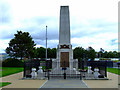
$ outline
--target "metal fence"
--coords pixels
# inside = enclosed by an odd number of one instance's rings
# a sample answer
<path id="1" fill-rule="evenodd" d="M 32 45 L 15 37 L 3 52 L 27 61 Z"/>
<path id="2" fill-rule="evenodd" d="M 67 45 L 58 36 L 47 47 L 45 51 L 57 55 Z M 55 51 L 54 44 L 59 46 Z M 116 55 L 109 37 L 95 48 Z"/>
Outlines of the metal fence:
<path id="1" fill-rule="evenodd" d="M 76 68 L 76 65 L 79 63 L 76 62 L 72 63 L 74 62 L 69 62 L 69 65 L 68 62 L 52 62 L 52 60 L 31 60 L 29 61 L 24 62 L 24 77 L 28 78 L 32 78 L 31 77 L 32 68 L 36 68 L 36 73 L 39 69 L 39 66 L 42 66 L 43 67 L 43 71 L 45 74 L 44 73 L 45 77 L 49 78 L 47 79 L 56 78 L 61 78 L 66 79 L 70 77 L 74 78 L 78 78 L 81 79 L 82 78 L 80 73 L 78 72 L 80 71 L 75 72 L 77 71 L 72 68 L 73 69 L 71 69 L 65 66 L 68 65 L 70 66 L 70 64 L 73 65 L 74 68 Z M 59 68 L 56 67 L 59 65 Z M 62 66 L 64 67 L 61 67 Z"/>
<path id="2" fill-rule="evenodd" d="M 29 60 L 24 62 L 24 75 L 22 76 L 27 77 L 31 78 L 29 77 L 31 77 L 32 68 L 36 68 L 36 73 L 39 69 L 39 65 L 40 66 L 45 70 L 42 71 L 46 72 L 46 69 L 48 69 L 52 68 L 52 60 L 42 60 L 36 59 L 34 60 Z"/>
<path id="3" fill-rule="evenodd" d="M 82 78 L 79 70 L 78 69 L 77 64 L 78 66 L 78 62 L 67 62 L 63 61 L 65 62 L 53 62 L 52 64 L 52 68 L 53 69 L 49 70 L 49 74 L 48 75 L 49 79 L 56 78 L 57 79 L 61 78 L 62 79 L 66 79 L 70 78 L 68 79 L 72 78 L 76 78 L 81 80 Z"/>
<path id="4" fill-rule="evenodd" d="M 43 70 L 44 74 L 45 72 L 45 77 L 49 78 L 47 79 L 54 78 L 65 78 L 63 79 L 72 78 L 79 78 L 80 80 L 84 77 L 82 76 L 86 77 L 87 71 L 87 67 L 90 66 L 91 66 L 94 73 L 94 69 L 97 68 L 99 69 L 99 73 L 105 77 L 107 77 L 107 62 L 95 61 L 86 61 L 70 62 L 55 62 L 51 60 L 41 60 L 37 59 L 39 60 L 33 60 L 25 61 L 24 64 L 24 77 L 28 78 L 27 77 L 31 78 L 29 77 L 31 77 L 32 68 L 36 68 L 36 73 L 39 69 L 39 66 L 41 66 Z"/>
<path id="5" fill-rule="evenodd" d="M 83 70 L 88 68 L 85 67 L 88 67 L 88 63 L 85 59 L 84 61 L 78 61 L 78 67 L 79 69 L 83 69 Z"/>
<path id="6" fill-rule="evenodd" d="M 99 61 L 89 61 L 87 62 L 88 66 L 91 66 L 93 71 L 94 71 L 95 68 L 98 68 L 99 69 L 99 73 L 104 76 L 107 77 L 107 62 L 103 61 L 105 62 Z"/>

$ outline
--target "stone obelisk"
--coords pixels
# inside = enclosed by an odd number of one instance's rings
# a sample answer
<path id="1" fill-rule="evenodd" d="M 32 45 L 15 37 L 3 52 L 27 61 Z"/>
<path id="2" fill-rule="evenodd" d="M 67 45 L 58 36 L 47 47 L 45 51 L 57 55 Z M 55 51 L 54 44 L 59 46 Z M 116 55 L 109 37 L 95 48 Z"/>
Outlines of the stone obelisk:
<path id="1" fill-rule="evenodd" d="M 60 18 L 59 33 L 59 44 L 57 50 L 57 60 L 60 62 L 58 67 L 72 67 L 71 63 L 70 63 L 72 59 L 73 61 L 73 53 L 72 46 L 70 40 L 70 21 L 69 10 L 69 6 L 61 6 L 60 9 Z"/>
<path id="2" fill-rule="evenodd" d="M 69 7 L 67 6 L 61 6 L 60 13 L 60 19 L 59 32 L 59 44 L 70 44 L 70 22 L 69 11 Z"/>

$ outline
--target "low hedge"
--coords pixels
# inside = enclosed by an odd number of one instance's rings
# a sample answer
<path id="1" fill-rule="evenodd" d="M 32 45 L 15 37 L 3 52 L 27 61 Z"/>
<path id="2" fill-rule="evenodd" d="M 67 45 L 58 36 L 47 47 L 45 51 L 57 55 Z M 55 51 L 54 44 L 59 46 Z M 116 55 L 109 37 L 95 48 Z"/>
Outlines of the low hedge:
<path id="1" fill-rule="evenodd" d="M 2 67 L 23 67 L 24 63 L 20 60 L 13 58 L 9 58 L 5 60 L 2 62 Z"/>

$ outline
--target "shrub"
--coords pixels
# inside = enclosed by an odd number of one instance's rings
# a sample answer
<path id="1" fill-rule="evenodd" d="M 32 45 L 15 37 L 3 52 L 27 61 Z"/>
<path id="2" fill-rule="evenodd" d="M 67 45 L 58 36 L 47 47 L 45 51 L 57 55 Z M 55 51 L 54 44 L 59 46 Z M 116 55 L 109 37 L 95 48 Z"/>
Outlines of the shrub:
<path id="1" fill-rule="evenodd" d="M 23 65 L 24 65 L 22 61 L 14 58 L 9 58 L 7 59 L 2 62 L 2 66 L 5 67 L 23 67 Z"/>
<path id="2" fill-rule="evenodd" d="M 46 70 L 46 66 L 42 66 L 43 71 L 45 68 Z"/>
<path id="3" fill-rule="evenodd" d="M 78 58 L 78 61 L 82 61 L 82 58 Z"/>

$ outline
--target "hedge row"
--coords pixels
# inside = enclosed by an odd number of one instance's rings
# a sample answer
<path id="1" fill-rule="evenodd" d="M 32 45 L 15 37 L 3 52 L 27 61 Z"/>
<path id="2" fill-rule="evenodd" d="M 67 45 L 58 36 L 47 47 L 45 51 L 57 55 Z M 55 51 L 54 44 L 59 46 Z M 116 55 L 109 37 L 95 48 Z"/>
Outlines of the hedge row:
<path id="1" fill-rule="evenodd" d="M 9 58 L 5 60 L 2 62 L 2 67 L 23 67 L 24 63 L 20 60 L 13 58 Z"/>

